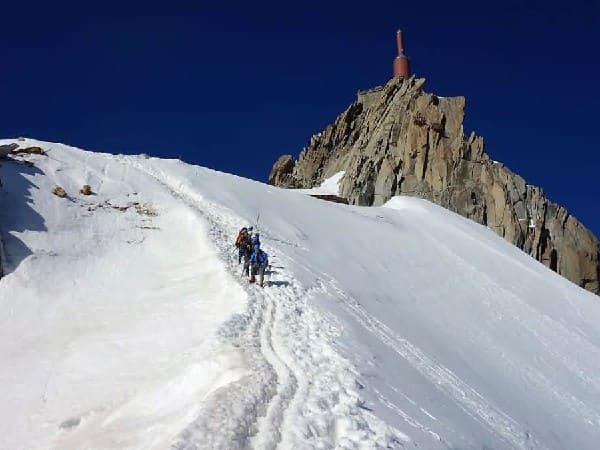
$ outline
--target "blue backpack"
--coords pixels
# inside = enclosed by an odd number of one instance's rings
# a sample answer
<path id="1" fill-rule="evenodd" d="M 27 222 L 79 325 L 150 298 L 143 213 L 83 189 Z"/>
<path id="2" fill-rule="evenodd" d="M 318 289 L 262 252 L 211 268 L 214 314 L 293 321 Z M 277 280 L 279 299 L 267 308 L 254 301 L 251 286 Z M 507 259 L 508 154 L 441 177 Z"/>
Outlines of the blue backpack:
<path id="1" fill-rule="evenodd" d="M 263 251 L 256 251 L 252 254 L 251 259 L 251 263 L 256 263 L 263 267 L 267 265 L 266 264 L 268 260 L 268 255 Z"/>

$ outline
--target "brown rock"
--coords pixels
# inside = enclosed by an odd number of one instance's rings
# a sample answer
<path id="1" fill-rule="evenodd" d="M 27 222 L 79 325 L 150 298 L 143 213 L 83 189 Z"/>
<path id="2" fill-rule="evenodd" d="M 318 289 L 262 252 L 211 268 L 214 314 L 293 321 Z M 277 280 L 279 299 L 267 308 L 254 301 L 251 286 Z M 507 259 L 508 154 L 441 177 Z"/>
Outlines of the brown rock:
<path id="1" fill-rule="evenodd" d="M 46 154 L 44 150 L 40 147 L 34 146 L 35 147 L 19 148 L 13 151 L 14 154 L 31 154 L 44 155 Z"/>
<path id="2" fill-rule="evenodd" d="M 58 186 L 57 186 L 53 189 L 52 193 L 57 196 L 63 198 L 67 196 L 66 192 L 65 191 L 62 187 Z"/>
<path id="3" fill-rule="evenodd" d="M 365 205 L 380 205 L 396 195 L 412 195 L 427 199 L 488 227 L 544 264 L 580 286 L 598 294 L 600 273 L 599 240 L 562 207 L 550 201 L 541 189 L 530 185 L 503 165 L 491 160 L 484 150 L 484 139 L 474 134 L 465 137 L 463 130 L 465 101 L 463 97 L 443 98 L 422 91 L 425 80 L 394 78 L 382 87 L 359 92 L 357 100 L 330 125 L 310 139 L 310 144 L 301 151 L 297 163 L 289 154 L 279 158 L 271 171 L 269 183 L 284 187 L 310 188 L 319 185 L 326 178 L 340 171 L 346 171 L 340 185 L 340 195 L 352 204 Z"/>
<path id="4" fill-rule="evenodd" d="M 269 184 L 288 187 L 293 187 L 292 179 L 291 175 L 293 171 L 295 163 L 294 158 L 290 155 L 283 155 L 277 160 L 272 169 L 268 180 Z"/>
<path id="5" fill-rule="evenodd" d="M 85 184 L 80 190 L 80 193 L 84 195 L 91 195 L 92 193 L 91 188 L 89 185 Z"/>

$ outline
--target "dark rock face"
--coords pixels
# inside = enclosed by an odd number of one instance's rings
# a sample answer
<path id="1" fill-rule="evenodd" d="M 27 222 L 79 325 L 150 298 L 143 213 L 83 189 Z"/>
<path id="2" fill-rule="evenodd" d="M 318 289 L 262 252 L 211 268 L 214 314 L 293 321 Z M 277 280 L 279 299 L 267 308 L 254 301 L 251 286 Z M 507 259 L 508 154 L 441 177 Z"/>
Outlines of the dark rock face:
<path id="1" fill-rule="evenodd" d="M 595 293 L 600 293 L 599 240 L 562 207 L 548 200 L 542 189 L 528 184 L 502 164 L 491 160 L 484 150 L 483 138 L 475 135 L 465 136 L 463 130 L 465 101 L 463 97 L 444 98 L 423 92 L 424 79 L 395 78 L 382 87 L 359 93 L 356 101 L 322 132 L 312 137 L 309 146 L 303 149 L 297 162 L 289 154 L 279 158 L 271 171 L 268 183 L 284 187 L 310 188 L 320 184 L 323 179 L 344 170 L 339 193 L 353 205 L 381 205 L 395 195 L 412 195 L 427 199 L 488 227 L 544 264 L 578 285 Z"/>

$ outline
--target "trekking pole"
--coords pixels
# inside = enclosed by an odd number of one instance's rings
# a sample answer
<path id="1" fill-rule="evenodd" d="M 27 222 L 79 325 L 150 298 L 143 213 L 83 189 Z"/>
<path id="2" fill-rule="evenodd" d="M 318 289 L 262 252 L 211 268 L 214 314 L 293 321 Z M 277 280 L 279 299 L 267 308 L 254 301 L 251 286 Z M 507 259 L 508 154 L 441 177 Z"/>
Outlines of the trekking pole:
<path id="1" fill-rule="evenodd" d="M 259 225 L 260 213 L 259 211 L 257 216 L 256 223 L 256 229 L 258 233 L 259 230 Z"/>

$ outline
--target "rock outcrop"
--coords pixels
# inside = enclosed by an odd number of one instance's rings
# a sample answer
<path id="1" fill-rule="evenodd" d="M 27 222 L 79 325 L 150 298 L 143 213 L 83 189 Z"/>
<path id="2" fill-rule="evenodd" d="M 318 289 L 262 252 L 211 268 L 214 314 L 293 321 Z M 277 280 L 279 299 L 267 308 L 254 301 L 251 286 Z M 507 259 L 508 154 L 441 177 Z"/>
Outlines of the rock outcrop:
<path id="1" fill-rule="evenodd" d="M 269 176 L 269 183 L 275 185 L 282 186 L 280 185 L 288 186 L 292 186 L 294 183 L 294 181 L 292 173 L 294 168 L 295 162 L 291 155 L 283 155 L 276 161 L 273 167 Z"/>
<path id="2" fill-rule="evenodd" d="M 491 160 L 484 150 L 483 138 L 474 134 L 465 137 L 463 130 L 465 99 L 461 97 L 444 98 L 423 91 L 424 79 L 410 79 L 394 78 L 382 87 L 358 93 L 357 101 L 351 105 L 324 131 L 313 136 L 308 147 L 304 148 L 296 162 L 290 154 L 280 157 L 272 168 L 268 183 L 284 187 L 310 188 L 320 184 L 326 178 L 340 171 L 346 171 L 340 183 L 340 195 L 355 205 L 381 205 L 395 195 L 411 195 L 425 198 L 488 227 L 544 264 L 578 285 L 595 293 L 600 293 L 599 240 L 562 207 L 548 200 L 541 188 L 530 185 L 502 164 Z"/>
<path id="3" fill-rule="evenodd" d="M 61 198 L 63 198 L 67 197 L 66 191 L 60 186 L 55 186 L 53 190 L 52 189 L 52 194 L 53 194 Z"/>
<path id="4" fill-rule="evenodd" d="M 0 145 L 0 158 L 5 158 L 9 155 L 13 153 L 18 147 L 18 144 L 14 143 L 10 143 L 12 144 Z"/>
<path id="5" fill-rule="evenodd" d="M 44 155 L 46 154 L 44 150 L 40 147 L 36 146 L 33 147 L 19 148 L 13 151 L 14 154 L 29 154 Z"/>

